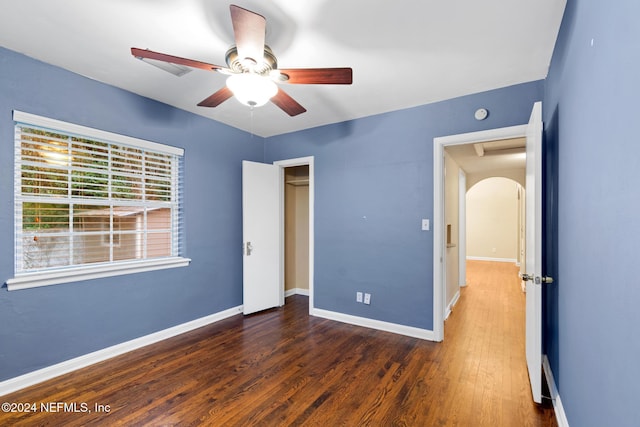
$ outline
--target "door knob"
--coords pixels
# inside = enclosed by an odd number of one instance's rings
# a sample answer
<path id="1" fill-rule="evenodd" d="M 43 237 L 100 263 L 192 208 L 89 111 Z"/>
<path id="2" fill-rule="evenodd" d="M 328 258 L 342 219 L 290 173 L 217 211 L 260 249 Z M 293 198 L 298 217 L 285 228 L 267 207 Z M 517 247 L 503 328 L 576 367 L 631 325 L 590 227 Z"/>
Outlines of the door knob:
<path id="1" fill-rule="evenodd" d="M 250 256 L 253 249 L 253 248 L 250 241 L 247 241 L 245 246 L 246 250 L 246 255 L 249 256 Z"/>
<path id="2" fill-rule="evenodd" d="M 553 278 L 548 276 L 536 276 L 524 273 L 521 273 L 520 276 L 523 281 L 532 281 L 537 284 L 545 283 L 546 284 L 550 284 L 554 282 Z"/>
<path id="3" fill-rule="evenodd" d="M 521 273 L 520 276 L 523 281 L 534 281 L 534 276 L 526 273 Z"/>

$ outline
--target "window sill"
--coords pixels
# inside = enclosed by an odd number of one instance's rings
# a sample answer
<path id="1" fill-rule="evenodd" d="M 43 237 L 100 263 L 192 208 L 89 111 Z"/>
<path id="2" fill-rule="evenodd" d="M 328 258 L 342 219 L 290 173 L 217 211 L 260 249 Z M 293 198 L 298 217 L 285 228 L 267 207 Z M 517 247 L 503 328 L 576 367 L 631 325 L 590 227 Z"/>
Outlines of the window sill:
<path id="1" fill-rule="evenodd" d="M 164 269 L 188 266 L 191 260 L 189 258 L 175 257 L 150 260 L 126 262 L 114 264 L 68 268 L 63 270 L 28 273 L 18 275 L 6 281 L 7 287 L 9 291 L 52 285 L 85 280 Z"/>

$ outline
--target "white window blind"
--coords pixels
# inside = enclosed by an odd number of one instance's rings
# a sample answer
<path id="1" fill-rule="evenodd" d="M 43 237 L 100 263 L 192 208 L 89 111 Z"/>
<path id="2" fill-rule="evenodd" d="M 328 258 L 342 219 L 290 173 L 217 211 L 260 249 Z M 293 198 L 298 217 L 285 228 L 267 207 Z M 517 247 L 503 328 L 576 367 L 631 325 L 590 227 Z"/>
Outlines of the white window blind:
<path id="1" fill-rule="evenodd" d="M 34 278 L 36 283 L 44 277 L 46 282 L 34 285 L 50 284 L 92 277 L 152 269 L 183 265 L 189 260 L 182 259 L 184 248 L 182 211 L 181 206 L 183 153 L 181 149 L 14 111 L 15 130 L 15 278 L 7 281 L 9 287 L 32 287 L 18 285 Z M 98 270 L 107 273 L 96 276 Z"/>

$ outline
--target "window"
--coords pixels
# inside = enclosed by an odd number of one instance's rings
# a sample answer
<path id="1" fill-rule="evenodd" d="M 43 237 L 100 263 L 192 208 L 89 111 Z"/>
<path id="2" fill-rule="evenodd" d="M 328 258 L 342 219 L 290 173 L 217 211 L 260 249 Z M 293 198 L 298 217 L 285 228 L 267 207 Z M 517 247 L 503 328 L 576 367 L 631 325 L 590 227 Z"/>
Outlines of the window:
<path id="1" fill-rule="evenodd" d="M 10 290 L 162 268 L 185 266 L 190 261 L 183 257 L 183 223 L 181 205 L 183 150 L 177 148 L 62 122 L 15 111 L 15 277 L 6 281 Z"/>

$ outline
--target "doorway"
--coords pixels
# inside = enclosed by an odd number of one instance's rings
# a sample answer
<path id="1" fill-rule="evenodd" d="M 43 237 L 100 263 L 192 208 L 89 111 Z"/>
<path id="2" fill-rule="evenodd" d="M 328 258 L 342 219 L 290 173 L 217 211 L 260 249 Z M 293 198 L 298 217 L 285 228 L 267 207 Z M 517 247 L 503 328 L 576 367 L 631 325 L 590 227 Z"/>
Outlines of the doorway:
<path id="1" fill-rule="evenodd" d="M 528 124 L 444 137 L 434 138 L 434 266 L 433 287 L 434 339 L 441 342 L 444 337 L 444 327 L 445 287 L 443 262 L 446 261 L 444 231 L 444 149 L 471 143 L 481 152 L 485 143 L 499 145 L 512 139 L 525 138 L 525 171 L 526 205 L 525 222 L 526 236 L 525 245 L 526 275 L 521 276 L 526 282 L 525 328 L 526 334 L 526 358 L 533 399 L 537 403 L 541 403 L 542 343 L 542 283 L 551 283 L 553 279 L 543 275 L 542 270 L 542 178 L 542 102 L 534 102 Z"/>
<path id="2" fill-rule="evenodd" d="M 284 282 L 285 298 L 293 294 L 309 295 L 309 165 L 304 165 L 288 167 L 284 169 L 284 243 L 285 250 L 284 259 Z"/>
<path id="3" fill-rule="evenodd" d="M 280 168 L 280 209 L 281 227 L 280 246 L 281 258 L 280 275 L 282 279 L 280 296 L 282 305 L 284 305 L 286 296 L 297 294 L 308 295 L 309 301 L 309 314 L 314 311 L 314 296 L 313 292 L 314 282 L 314 156 L 277 161 L 272 164 Z"/>
<path id="4" fill-rule="evenodd" d="M 447 296 L 456 295 L 447 286 L 447 272 L 459 271 L 447 265 L 447 256 L 457 249 L 453 245 L 458 241 L 466 241 L 466 235 L 460 235 L 460 231 L 464 234 L 464 228 L 457 226 L 454 230 L 451 219 L 451 214 L 447 220 L 446 209 L 447 203 L 445 181 L 447 177 L 455 177 L 458 182 L 459 170 L 446 170 L 447 158 L 453 150 L 465 148 L 486 155 L 483 145 L 498 147 L 502 144 L 508 144 L 516 140 L 521 140 L 527 136 L 527 125 L 523 125 L 457 135 L 434 138 L 434 283 L 434 298 L 433 302 L 434 322 L 434 339 L 441 342 L 444 337 L 444 321 L 451 306 Z M 475 179 L 481 179 L 481 174 L 473 175 L 466 173 L 465 178 L 466 187 L 469 188 L 475 183 Z M 453 185 L 447 185 L 451 188 L 462 191 L 457 182 Z M 456 194 L 457 199 L 461 199 L 460 195 Z M 458 257 L 462 263 L 461 253 Z M 454 216 L 459 216 L 457 211 Z M 494 172 L 486 172 L 490 175 Z"/>
<path id="5" fill-rule="evenodd" d="M 524 189 L 520 183 L 503 175 L 500 170 L 496 170 L 493 175 L 476 183 L 468 189 L 466 196 L 467 218 L 467 239 L 468 249 L 466 253 L 466 259 L 511 263 L 519 266 L 523 263 L 524 247 Z"/>

